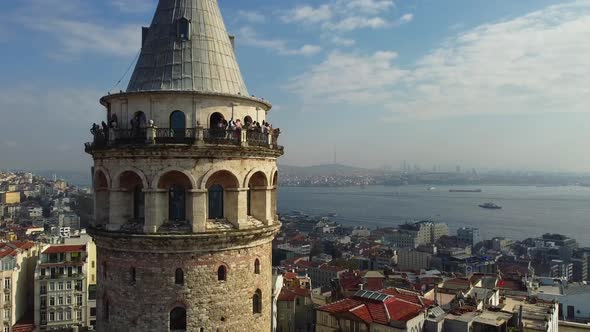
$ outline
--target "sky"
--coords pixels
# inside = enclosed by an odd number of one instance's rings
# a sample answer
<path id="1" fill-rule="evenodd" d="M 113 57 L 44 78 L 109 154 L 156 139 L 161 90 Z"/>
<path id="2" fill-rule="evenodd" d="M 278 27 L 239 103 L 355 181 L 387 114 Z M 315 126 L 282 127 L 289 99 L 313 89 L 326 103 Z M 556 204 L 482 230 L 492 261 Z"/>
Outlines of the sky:
<path id="1" fill-rule="evenodd" d="M 229 32 L 235 35 L 238 60 L 249 91 L 274 103 L 269 120 L 283 132 L 280 143 L 287 148 L 281 164 L 311 165 L 335 162 L 362 167 L 399 167 L 404 160 L 428 170 L 434 165 L 453 170 L 457 164 L 465 168 L 590 172 L 590 154 L 585 150 L 590 134 L 590 1 L 510 0 L 278 0 L 218 0 Z M 21 0 L 0 2 L 0 169 L 65 170 L 88 171 L 92 161 L 83 151 L 83 143 L 90 140 L 90 124 L 102 121 L 105 111 L 97 100 L 108 92 L 125 89 L 140 46 L 141 26 L 149 26 L 157 0 Z"/>

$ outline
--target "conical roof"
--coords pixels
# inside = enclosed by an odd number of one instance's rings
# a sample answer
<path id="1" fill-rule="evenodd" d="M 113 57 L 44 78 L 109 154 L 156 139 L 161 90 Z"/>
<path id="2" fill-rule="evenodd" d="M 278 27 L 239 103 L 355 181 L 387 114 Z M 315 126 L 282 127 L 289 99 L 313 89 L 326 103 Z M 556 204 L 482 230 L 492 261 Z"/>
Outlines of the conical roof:
<path id="1" fill-rule="evenodd" d="M 223 21 L 217 0 L 160 0 L 150 28 L 144 32 L 143 47 L 126 92 L 151 91 L 193 91 L 209 93 L 218 93 L 248 96 L 248 92 L 240 72 L 233 46 Z M 190 31 L 188 38 L 182 34 L 184 30 Z M 182 26 L 188 21 L 188 28 Z"/>

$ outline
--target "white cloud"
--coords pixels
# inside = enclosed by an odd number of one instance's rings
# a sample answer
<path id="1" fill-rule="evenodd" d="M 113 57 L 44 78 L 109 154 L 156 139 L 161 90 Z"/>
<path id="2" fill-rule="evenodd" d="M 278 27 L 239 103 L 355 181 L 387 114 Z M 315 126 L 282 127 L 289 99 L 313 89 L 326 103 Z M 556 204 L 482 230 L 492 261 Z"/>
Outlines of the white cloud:
<path id="1" fill-rule="evenodd" d="M 414 17 L 414 15 L 410 13 L 402 15 L 398 21 L 399 24 L 401 25 L 409 23 L 413 21 Z"/>
<path id="2" fill-rule="evenodd" d="M 238 12 L 238 16 L 244 20 L 249 23 L 264 23 L 266 20 L 265 16 L 261 13 L 256 11 L 251 11 L 239 10 Z"/>
<path id="3" fill-rule="evenodd" d="M 346 8 L 347 10 L 358 11 L 362 13 L 375 14 L 395 8 L 395 3 L 391 0 L 338 0 L 337 5 L 341 8 Z"/>
<path id="4" fill-rule="evenodd" d="M 368 103 L 376 103 L 389 101 L 389 87 L 397 83 L 406 73 L 402 70 L 395 67 L 392 63 L 397 56 L 395 52 L 377 52 L 369 56 L 332 52 L 325 61 L 315 66 L 308 72 L 293 79 L 288 88 L 301 96 L 306 103 L 314 104 L 347 103 L 359 104 Z"/>
<path id="5" fill-rule="evenodd" d="M 352 46 L 356 44 L 356 41 L 353 39 L 340 37 L 338 36 L 334 36 L 331 40 L 331 42 L 337 45 L 342 46 Z"/>
<path id="6" fill-rule="evenodd" d="M 123 12 L 130 13 L 142 13 L 150 11 L 156 8 L 156 3 L 152 0 L 110 0 L 110 4 L 119 10 Z"/>
<path id="7" fill-rule="evenodd" d="M 325 4 L 320 6 L 316 8 L 307 5 L 295 8 L 290 10 L 282 17 L 283 21 L 288 23 L 295 22 L 305 23 L 309 24 L 323 22 L 327 21 L 331 19 L 333 14 L 332 8 L 329 4 Z"/>
<path id="8" fill-rule="evenodd" d="M 324 24 L 324 28 L 331 30 L 343 32 L 347 32 L 363 28 L 370 28 L 375 29 L 382 28 L 386 27 L 390 25 L 387 21 L 382 18 L 378 17 L 369 17 L 351 16 L 336 22 L 329 22 Z"/>
<path id="9" fill-rule="evenodd" d="M 332 34 L 337 33 L 345 33 L 360 29 L 380 29 L 390 27 L 407 23 L 413 19 L 413 14 L 406 14 L 396 21 L 393 17 L 393 12 L 395 5 L 392 0 L 329 0 L 326 4 L 316 7 L 308 5 L 298 6 L 288 11 L 282 16 L 282 20 L 287 23 L 298 23 L 308 27 L 311 25 L 316 25 L 321 29 Z M 348 45 L 350 45 L 350 40 L 348 40 Z"/>
<path id="10" fill-rule="evenodd" d="M 259 37 L 255 30 L 249 27 L 242 27 L 240 31 L 238 42 L 242 42 L 248 45 L 260 47 L 275 51 L 281 55 L 297 55 L 310 56 L 319 53 L 322 49 L 321 47 L 316 45 L 306 44 L 298 48 L 290 48 L 286 41 L 277 39 L 266 39 Z"/>
<path id="11" fill-rule="evenodd" d="M 117 56 L 130 56 L 136 54 L 140 48 L 141 38 L 141 34 L 136 25 L 108 26 L 72 20 L 60 19 L 51 19 L 39 20 L 27 18 L 23 20 L 28 28 L 40 31 L 48 34 L 57 41 L 60 45 L 52 56 L 56 58 L 78 56 L 85 53 L 90 53 Z"/>
<path id="12" fill-rule="evenodd" d="M 548 7 L 542 10 L 502 22 L 480 26 L 456 36 L 417 61 L 411 68 L 404 70 L 394 63 L 394 53 L 378 53 L 367 55 L 352 53 L 331 53 L 325 61 L 292 80 L 288 88 L 299 95 L 306 105 L 315 104 L 379 105 L 386 116 L 393 119 L 414 118 L 432 118 L 474 114 L 574 112 L 587 112 L 590 101 L 590 66 L 586 58 L 590 51 L 590 43 L 583 42 L 590 34 L 590 2 L 586 1 Z"/>

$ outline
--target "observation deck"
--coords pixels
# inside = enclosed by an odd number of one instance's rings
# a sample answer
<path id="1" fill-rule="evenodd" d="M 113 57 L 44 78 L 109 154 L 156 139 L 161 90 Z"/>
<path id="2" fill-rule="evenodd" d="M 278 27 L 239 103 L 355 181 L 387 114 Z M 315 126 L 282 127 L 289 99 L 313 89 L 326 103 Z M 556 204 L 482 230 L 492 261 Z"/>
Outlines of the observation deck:
<path id="1" fill-rule="evenodd" d="M 198 146 L 208 148 L 219 146 L 224 146 L 237 148 L 244 147 L 255 147 L 264 149 L 275 154 L 282 155 L 285 149 L 277 143 L 281 132 L 277 129 L 267 132 L 248 129 L 206 129 L 201 127 L 181 129 L 169 128 L 160 128 L 154 127 L 128 129 L 108 128 L 92 128 L 93 141 L 85 144 L 85 151 L 90 154 L 96 151 L 106 150 L 121 147 L 142 147 L 175 145 L 180 146 Z"/>

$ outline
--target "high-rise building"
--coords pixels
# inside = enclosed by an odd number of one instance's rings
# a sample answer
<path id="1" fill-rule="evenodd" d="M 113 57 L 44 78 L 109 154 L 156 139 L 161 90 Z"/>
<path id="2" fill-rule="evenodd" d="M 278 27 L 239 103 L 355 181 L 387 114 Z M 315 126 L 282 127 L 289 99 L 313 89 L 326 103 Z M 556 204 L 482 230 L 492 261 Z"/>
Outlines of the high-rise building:
<path id="1" fill-rule="evenodd" d="M 93 126 L 94 141 L 85 145 L 94 160 L 95 220 L 88 231 L 94 238 L 97 250 L 97 330 L 102 331 L 268 331 L 271 327 L 272 285 L 272 240 L 281 226 L 276 215 L 277 159 L 284 151 L 277 143 L 279 131 L 263 126 L 272 105 L 263 99 L 250 96 L 242 78 L 233 47 L 233 38 L 227 32 L 216 0 L 160 0 L 150 27 L 143 29 L 142 50 L 126 91 L 105 96 L 100 101 L 106 109 L 105 126 Z"/>

